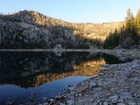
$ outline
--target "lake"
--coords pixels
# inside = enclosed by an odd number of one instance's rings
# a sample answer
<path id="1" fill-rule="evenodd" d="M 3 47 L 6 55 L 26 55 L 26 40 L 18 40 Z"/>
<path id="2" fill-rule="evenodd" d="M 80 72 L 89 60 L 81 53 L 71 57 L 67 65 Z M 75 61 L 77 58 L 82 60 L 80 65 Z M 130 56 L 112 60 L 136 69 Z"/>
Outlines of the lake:
<path id="1" fill-rule="evenodd" d="M 52 52 L 1 52 L 0 55 L 0 105 L 17 105 L 19 104 L 30 105 L 34 99 L 36 104 L 44 102 L 48 99 L 54 97 L 62 92 L 71 85 L 75 85 L 95 75 L 99 74 L 103 64 L 116 64 L 121 62 L 116 58 L 110 55 L 100 53 L 82 52 L 69 52 L 61 53 L 57 54 Z"/>

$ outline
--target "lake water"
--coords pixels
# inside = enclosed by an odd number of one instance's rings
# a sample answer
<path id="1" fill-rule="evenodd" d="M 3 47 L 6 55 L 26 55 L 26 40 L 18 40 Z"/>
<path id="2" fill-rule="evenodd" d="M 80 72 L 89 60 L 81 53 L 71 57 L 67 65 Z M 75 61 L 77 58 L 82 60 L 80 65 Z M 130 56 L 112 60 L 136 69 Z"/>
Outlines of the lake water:
<path id="1" fill-rule="evenodd" d="M 45 53 L 37 52 L 20 52 L 16 53 L 12 52 L 2 52 L 4 53 L 0 53 L 0 105 L 10 105 L 10 103 L 15 103 L 11 105 L 16 105 L 20 104 L 29 105 L 32 101 L 32 99 L 35 99 L 35 102 L 38 103 L 45 102 L 47 98 L 51 98 L 55 96 L 64 91 L 64 89 L 68 88 L 69 85 L 74 85 L 87 79 L 94 75 L 97 75 L 102 67 L 99 65 L 106 64 L 111 64 L 120 63 L 120 61 L 116 58 L 112 56 L 100 53 L 96 54 L 88 52 L 68 52 L 60 54 L 56 54 L 52 52 L 43 52 Z"/>

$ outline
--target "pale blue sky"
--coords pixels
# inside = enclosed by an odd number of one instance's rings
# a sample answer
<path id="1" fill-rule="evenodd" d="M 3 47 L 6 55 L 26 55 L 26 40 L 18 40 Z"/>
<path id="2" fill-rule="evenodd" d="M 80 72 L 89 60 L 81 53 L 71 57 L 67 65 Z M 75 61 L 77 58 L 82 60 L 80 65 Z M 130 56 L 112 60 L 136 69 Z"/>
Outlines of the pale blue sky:
<path id="1" fill-rule="evenodd" d="M 34 10 L 46 15 L 52 17 L 70 22 L 90 22 L 97 23 L 108 22 L 123 21 L 126 15 L 126 12 L 128 8 L 132 8 L 131 9 L 134 14 L 135 15 L 137 11 L 140 7 L 140 0 L 0 0 L 0 12 L 5 13 L 12 13 L 16 12 L 20 10 Z"/>

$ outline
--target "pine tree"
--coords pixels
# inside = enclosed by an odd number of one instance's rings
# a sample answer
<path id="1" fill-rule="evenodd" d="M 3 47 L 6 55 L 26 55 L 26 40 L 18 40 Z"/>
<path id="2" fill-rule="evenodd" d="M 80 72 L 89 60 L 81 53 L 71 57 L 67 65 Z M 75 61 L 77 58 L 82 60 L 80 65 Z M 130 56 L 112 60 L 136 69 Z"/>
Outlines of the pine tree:
<path id="1" fill-rule="evenodd" d="M 135 18 L 135 19 L 134 23 L 137 30 L 137 36 L 138 44 L 140 44 L 140 9 L 139 9 Z"/>
<path id="2" fill-rule="evenodd" d="M 127 11 L 127 15 L 125 19 L 126 21 L 126 28 L 129 30 L 133 27 L 134 23 L 134 19 L 133 12 L 132 14 L 130 7 Z"/>
<path id="3" fill-rule="evenodd" d="M 114 32 L 115 33 L 110 33 L 108 37 L 106 39 L 104 43 L 104 48 L 108 48 L 111 49 L 117 47 L 119 44 L 119 34 L 116 28 Z"/>
<path id="4" fill-rule="evenodd" d="M 135 18 L 135 21 L 134 22 L 137 29 L 140 29 L 140 9 L 139 9 Z"/>

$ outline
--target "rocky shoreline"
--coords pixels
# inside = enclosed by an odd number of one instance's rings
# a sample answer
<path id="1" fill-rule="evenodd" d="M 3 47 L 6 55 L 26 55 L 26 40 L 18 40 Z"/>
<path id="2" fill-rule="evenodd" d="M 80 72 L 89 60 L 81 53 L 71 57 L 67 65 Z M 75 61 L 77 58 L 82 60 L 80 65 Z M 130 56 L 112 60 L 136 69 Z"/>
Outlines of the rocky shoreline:
<path id="1" fill-rule="evenodd" d="M 120 58 L 123 58 L 123 60 L 130 59 L 131 59 L 131 61 L 126 63 L 118 64 L 111 64 L 101 65 L 105 68 L 103 70 L 102 68 L 100 75 L 96 76 L 93 76 L 93 77 L 78 84 L 79 85 L 69 87 L 63 94 L 57 96 L 53 99 L 48 100 L 48 102 L 39 105 L 140 105 L 140 59 L 140 50 L 115 50 L 113 51 L 107 51 L 105 52 L 116 56 Z"/>
<path id="2" fill-rule="evenodd" d="M 140 49 L 116 49 L 112 50 L 103 50 L 104 53 L 110 54 L 114 56 L 123 61 L 128 61 L 136 59 L 140 59 Z"/>

